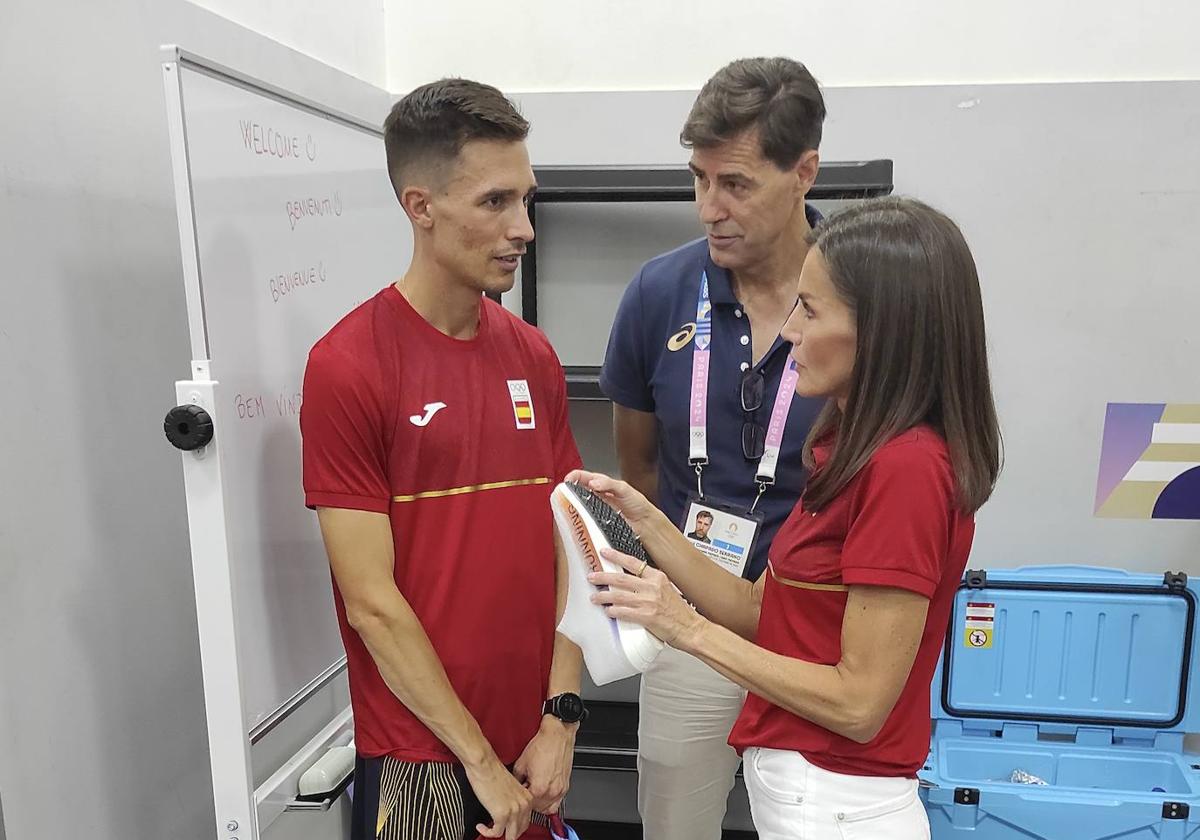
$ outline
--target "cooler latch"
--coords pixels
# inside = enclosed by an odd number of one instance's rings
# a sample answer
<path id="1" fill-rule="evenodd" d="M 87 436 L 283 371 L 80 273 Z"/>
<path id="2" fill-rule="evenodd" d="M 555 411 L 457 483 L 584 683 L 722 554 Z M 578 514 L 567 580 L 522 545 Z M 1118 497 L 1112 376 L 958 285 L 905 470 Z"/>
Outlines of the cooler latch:
<path id="1" fill-rule="evenodd" d="M 986 588 L 987 584 L 987 572 L 984 570 L 968 570 L 965 574 L 965 584 L 967 589 L 977 590 Z"/>
<path id="2" fill-rule="evenodd" d="M 1181 592 L 1186 589 L 1188 580 L 1186 573 L 1178 572 L 1171 572 L 1167 571 L 1164 576 L 1164 584 L 1171 592 Z"/>
<path id="3" fill-rule="evenodd" d="M 1171 820 L 1185 820 L 1189 817 L 1190 811 L 1190 807 L 1188 804 L 1179 802 L 1164 802 L 1162 808 L 1162 815 L 1164 819 Z"/>
<path id="4" fill-rule="evenodd" d="M 954 804 L 978 806 L 980 799 L 980 789 L 960 787 L 955 789 L 954 794 Z"/>
<path id="5" fill-rule="evenodd" d="M 980 791 L 976 788 L 959 787 L 954 790 L 953 800 L 954 804 L 949 810 L 950 821 L 956 832 L 974 830 L 979 823 Z"/>

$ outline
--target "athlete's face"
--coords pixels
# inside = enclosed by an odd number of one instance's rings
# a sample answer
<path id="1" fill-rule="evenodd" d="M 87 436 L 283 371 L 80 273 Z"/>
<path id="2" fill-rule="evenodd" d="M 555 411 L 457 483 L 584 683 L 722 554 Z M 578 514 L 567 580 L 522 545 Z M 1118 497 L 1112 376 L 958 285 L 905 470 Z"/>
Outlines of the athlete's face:
<path id="1" fill-rule="evenodd" d="M 698 537 L 702 538 L 706 537 L 713 521 L 705 517 L 697 517 L 695 531 Z"/>
<path id="2" fill-rule="evenodd" d="M 429 206 L 434 259 L 442 269 L 468 287 L 487 293 L 502 293 L 512 288 L 520 259 L 534 235 L 528 213 L 528 204 L 537 186 L 524 142 L 477 140 L 468 142 L 450 167 L 443 186 L 430 197 Z"/>

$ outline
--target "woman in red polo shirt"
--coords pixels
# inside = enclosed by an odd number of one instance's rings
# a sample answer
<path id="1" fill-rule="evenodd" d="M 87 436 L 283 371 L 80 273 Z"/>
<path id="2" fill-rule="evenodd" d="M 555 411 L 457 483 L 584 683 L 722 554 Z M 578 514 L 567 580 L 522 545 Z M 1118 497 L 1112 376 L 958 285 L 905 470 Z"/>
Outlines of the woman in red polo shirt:
<path id="1" fill-rule="evenodd" d="M 829 398 L 805 448 L 814 473 L 802 498 L 770 547 L 768 569 L 754 585 L 734 577 L 698 553 L 653 506 L 624 482 L 585 472 L 575 475 L 621 510 L 642 539 L 658 570 L 613 552 L 612 558 L 633 574 L 592 575 L 593 583 L 609 587 L 594 596 L 612 616 L 641 624 L 672 646 L 696 656 L 750 691 L 729 741 L 742 753 L 754 820 L 761 840 L 807 838 L 926 838 L 930 832 L 914 776 L 927 755 L 930 733 L 929 686 L 944 638 L 952 599 L 965 567 L 974 532 L 974 513 L 991 494 L 1000 466 L 1000 438 L 990 385 L 982 304 L 975 264 L 959 228 L 944 215 L 913 199 L 888 198 L 866 202 L 837 214 L 817 229 L 800 277 L 797 305 L 781 334 L 793 343 L 797 394 Z"/>

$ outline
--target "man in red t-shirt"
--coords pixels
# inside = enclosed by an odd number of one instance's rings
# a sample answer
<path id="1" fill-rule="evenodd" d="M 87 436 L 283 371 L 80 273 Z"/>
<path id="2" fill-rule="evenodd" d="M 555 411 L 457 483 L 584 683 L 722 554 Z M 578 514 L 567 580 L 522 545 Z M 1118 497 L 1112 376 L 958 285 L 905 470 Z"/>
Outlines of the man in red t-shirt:
<path id="1" fill-rule="evenodd" d="M 498 90 L 478 83 L 452 78 L 420 87 L 396 104 L 384 125 L 388 167 L 395 192 L 413 227 L 414 253 L 407 274 L 347 315 L 310 351 L 301 417 L 306 504 L 317 510 L 335 584 L 335 602 L 347 657 L 358 754 L 352 838 L 455 840 L 476 836 L 518 838 L 535 812 L 554 813 L 566 792 L 579 718 L 580 652 L 554 629 L 567 586 L 548 501 L 551 488 L 581 462 L 570 430 L 562 368 L 544 335 L 483 296 L 508 290 L 532 232 L 526 205 L 536 186 L 524 142 L 529 125 Z M 528 835 L 548 836 L 536 825 Z"/>

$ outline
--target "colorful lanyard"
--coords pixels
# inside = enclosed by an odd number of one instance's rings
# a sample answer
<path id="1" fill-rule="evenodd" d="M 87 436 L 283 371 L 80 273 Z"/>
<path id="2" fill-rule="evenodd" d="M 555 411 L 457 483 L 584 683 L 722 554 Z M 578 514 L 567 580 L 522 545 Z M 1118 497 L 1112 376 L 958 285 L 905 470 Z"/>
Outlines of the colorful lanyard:
<path id="1" fill-rule="evenodd" d="M 689 425 L 690 431 L 689 462 L 696 470 L 698 495 L 703 499 L 702 478 L 703 467 L 709 463 L 707 452 L 707 412 L 712 330 L 708 279 L 706 271 L 702 276 L 699 290 L 693 351 Z M 775 483 L 775 477 L 787 420 L 798 375 L 794 360 L 789 357 L 782 375 L 767 430 L 764 453 L 759 462 L 755 480 L 758 485 L 758 494 L 750 508 L 752 513 L 766 489 Z"/>

